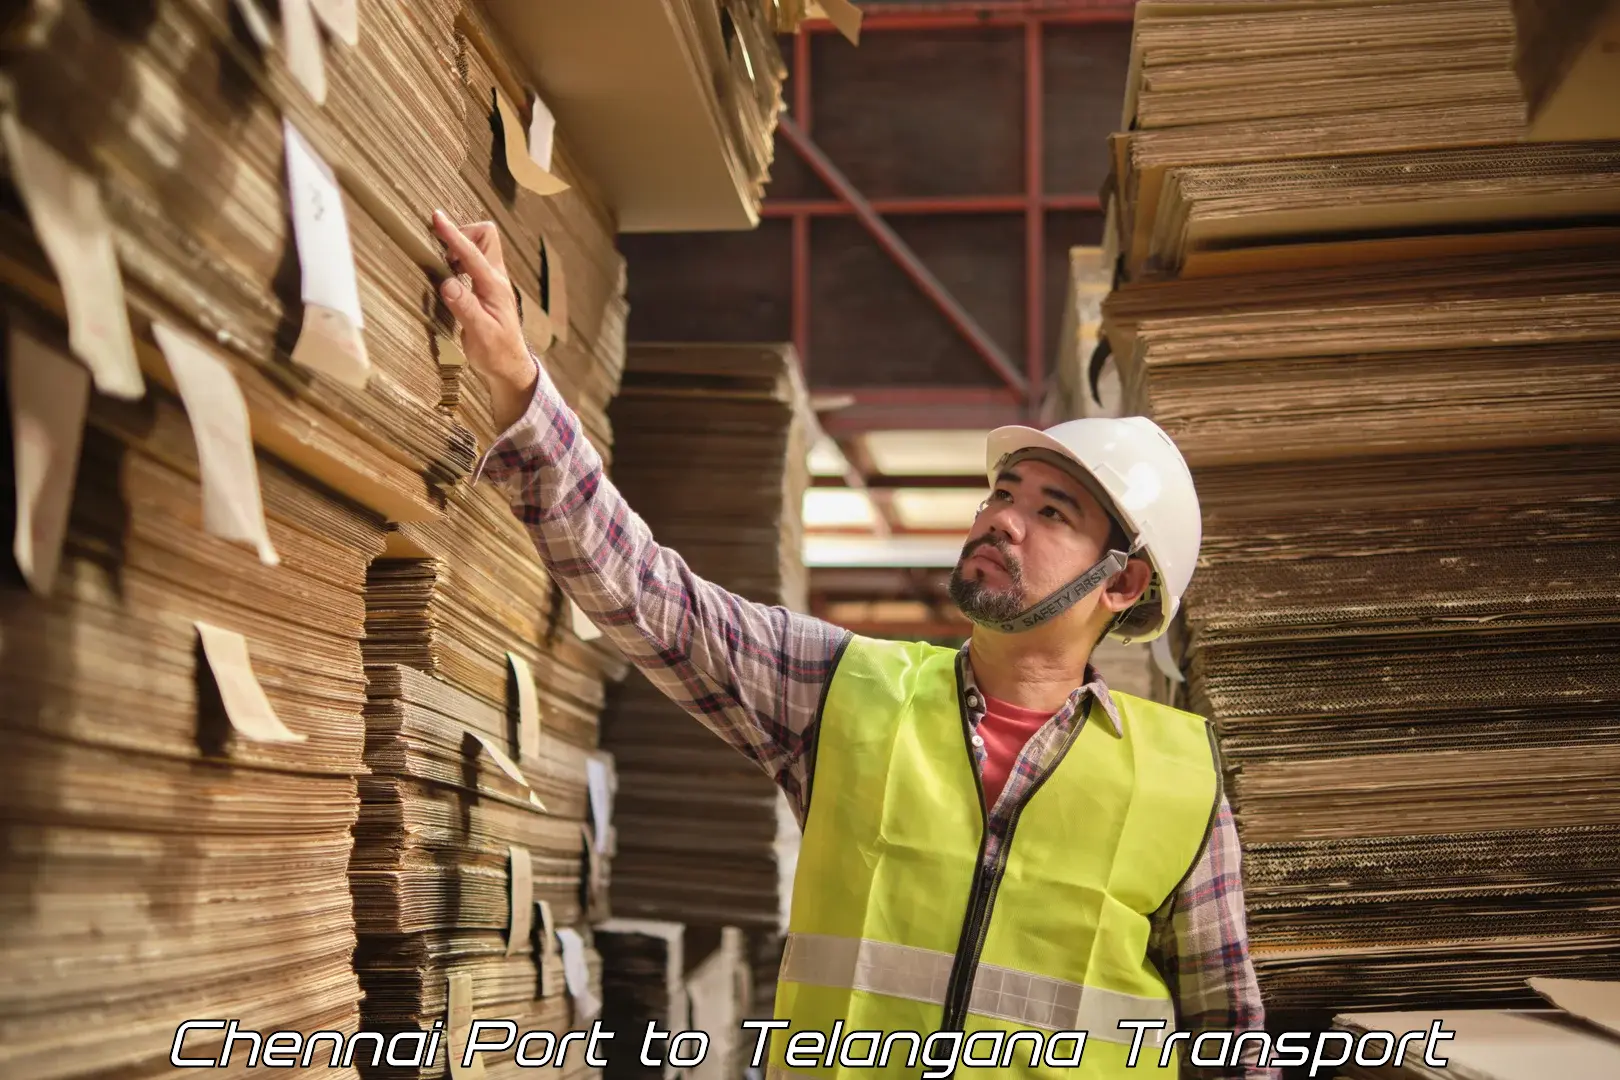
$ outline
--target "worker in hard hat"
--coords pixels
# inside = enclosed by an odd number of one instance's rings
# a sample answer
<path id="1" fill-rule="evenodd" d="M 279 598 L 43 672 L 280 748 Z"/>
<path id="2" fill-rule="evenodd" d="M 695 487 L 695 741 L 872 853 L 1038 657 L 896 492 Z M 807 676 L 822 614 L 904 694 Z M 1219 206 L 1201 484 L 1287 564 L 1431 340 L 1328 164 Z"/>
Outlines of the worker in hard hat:
<path id="1" fill-rule="evenodd" d="M 613 486 L 575 416 L 526 347 L 493 226 L 459 228 L 439 214 L 434 224 L 462 278 L 446 281 L 441 295 L 461 322 L 466 359 L 487 383 L 503 434 L 478 467 L 503 490 L 546 564 L 577 605 L 663 693 L 771 775 L 789 799 L 803 830 L 776 1009 L 788 1026 L 770 1036 L 766 1076 L 940 1076 L 937 1041 L 918 1055 L 917 1037 L 956 1037 L 964 1064 L 994 1060 L 996 1075 L 1276 1077 L 1274 1069 L 1237 1063 L 1216 1038 L 1199 1044 L 1198 1067 L 1188 1067 L 1189 1033 L 1262 1030 L 1265 1020 L 1247 947 L 1238 844 L 1208 723 L 1186 712 L 1109 690 L 1090 657 L 1102 637 L 1146 642 L 1166 632 L 1192 575 L 1201 539 L 1199 506 L 1189 470 L 1170 438 L 1146 418 L 1075 420 L 1044 431 L 1014 426 L 991 432 L 985 455 L 990 492 L 969 529 L 950 592 L 975 629 L 963 649 L 874 640 L 795 612 L 751 602 L 692 574 L 677 552 L 659 544 Z"/>

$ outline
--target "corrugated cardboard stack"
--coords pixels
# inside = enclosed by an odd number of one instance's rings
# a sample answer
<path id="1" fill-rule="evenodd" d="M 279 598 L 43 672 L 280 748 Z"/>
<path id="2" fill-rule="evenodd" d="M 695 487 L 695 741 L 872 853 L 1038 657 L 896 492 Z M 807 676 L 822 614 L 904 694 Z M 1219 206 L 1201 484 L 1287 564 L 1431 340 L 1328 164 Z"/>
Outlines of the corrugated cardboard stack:
<path id="1" fill-rule="evenodd" d="M 778 345 L 631 345 L 623 387 L 610 412 L 620 439 L 613 479 L 662 544 L 680 552 L 695 573 L 754 601 L 805 610 L 806 578 L 801 555 L 801 509 L 814 422 L 791 347 Z M 755 984 L 774 985 L 777 939 L 791 885 L 792 843 L 784 843 L 782 796 L 768 775 L 671 703 L 643 677 L 633 673 L 611 694 L 603 719 L 603 745 L 615 757 L 621 784 L 616 810 L 618 845 L 611 889 L 615 916 L 675 921 L 693 928 L 731 926 L 749 933 Z M 756 1016 L 769 997 L 742 1010 Z"/>
<path id="2" fill-rule="evenodd" d="M 451 1020 L 429 1076 L 440 1076 L 471 1015 L 494 1009 L 530 1027 L 572 1028 L 593 1013 L 601 979 L 587 924 L 605 914 L 613 768 L 594 748 L 603 681 L 623 670 L 545 578 L 527 538 L 497 494 L 464 483 L 495 432 L 435 291 L 444 263 L 427 221 L 435 207 L 462 221 L 497 215 L 533 342 L 606 453 L 606 412 L 623 361 L 623 273 L 609 216 L 559 148 L 554 166 L 490 121 L 502 103 L 476 111 L 475 19 L 458 0 L 318 6 L 287 2 L 279 26 L 248 0 L 169 0 L 131 7 L 70 0 L 26 8 L 9 26 L 3 139 L 9 188 L 0 265 L 8 309 L 9 485 L 22 581 L 3 590 L 0 721 L 14 737 L 5 802 L 14 842 L 3 872 L 8 902 L 0 1073 L 44 1077 L 167 1075 L 176 1027 L 192 1016 L 232 1016 L 246 1029 L 355 1032 Z M 223 1031 L 191 1031 L 183 1053 L 217 1056 Z M 226 1075 L 247 1075 L 247 1046 L 238 1043 Z M 520 83 L 507 75 L 519 121 L 530 108 Z M 489 1075 L 517 1075 L 509 1055 L 487 1060 Z M 576 1047 L 565 1072 L 588 1075 Z"/>
<path id="3" fill-rule="evenodd" d="M 1609 357 L 1620 337 L 1620 260 L 1603 216 L 1620 209 L 1620 146 L 1521 144 L 1524 109 L 1512 71 L 1513 29 L 1507 2 L 1163 4 L 1145 0 L 1138 9 L 1126 132 L 1115 139 L 1118 196 L 1110 212 L 1124 280 L 1104 303 L 1104 325 L 1131 411 L 1156 417 L 1193 463 L 1203 505 L 1203 557 L 1170 645 L 1187 672 L 1177 700 L 1217 721 L 1242 837 L 1256 969 L 1273 1011 L 1533 1002 L 1527 975 L 1590 976 L 1610 969 L 1619 938 L 1620 799 L 1605 779 L 1620 762 L 1619 683 L 1602 660 L 1620 644 L 1620 403 Z"/>
<path id="4" fill-rule="evenodd" d="M 369 579 L 366 657 L 372 683 L 364 796 L 354 871 L 367 1021 L 381 1029 L 426 1028 L 458 1010 L 451 994 L 463 975 L 473 1014 L 513 1018 L 525 1029 L 583 1030 L 598 1016 L 602 975 L 589 924 L 606 917 L 613 761 L 595 749 L 605 680 L 622 675 L 622 660 L 602 647 L 545 571 L 526 533 L 501 496 L 487 484 L 455 490 L 437 520 L 396 526 Z M 533 101 L 496 34 L 470 6 L 457 15 L 454 54 L 464 110 L 460 176 L 476 195 L 475 217 L 496 223 L 506 267 L 521 301 L 526 334 L 605 459 L 612 455 L 606 412 L 623 367 L 624 266 L 614 247 L 612 219 L 568 157 L 563 134 L 546 168 L 527 154 L 522 113 Z M 481 385 L 464 370 L 451 379 L 457 408 L 487 447 L 496 436 Z M 590 1073 L 577 1049 L 568 1056 L 565 1073 Z M 490 1063 L 491 1075 L 519 1068 L 507 1055 Z"/>

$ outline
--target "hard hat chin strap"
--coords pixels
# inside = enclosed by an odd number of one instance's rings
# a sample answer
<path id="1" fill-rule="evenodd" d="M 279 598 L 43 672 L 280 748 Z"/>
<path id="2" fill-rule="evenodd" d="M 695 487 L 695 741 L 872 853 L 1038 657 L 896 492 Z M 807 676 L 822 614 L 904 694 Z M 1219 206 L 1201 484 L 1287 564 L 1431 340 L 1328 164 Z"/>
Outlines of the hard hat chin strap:
<path id="1" fill-rule="evenodd" d="M 1125 569 L 1129 556 L 1125 551 L 1113 550 L 1091 568 L 1008 621 L 972 620 L 983 626 L 1006 633 L 1024 632 L 1058 617 L 1111 577 Z"/>

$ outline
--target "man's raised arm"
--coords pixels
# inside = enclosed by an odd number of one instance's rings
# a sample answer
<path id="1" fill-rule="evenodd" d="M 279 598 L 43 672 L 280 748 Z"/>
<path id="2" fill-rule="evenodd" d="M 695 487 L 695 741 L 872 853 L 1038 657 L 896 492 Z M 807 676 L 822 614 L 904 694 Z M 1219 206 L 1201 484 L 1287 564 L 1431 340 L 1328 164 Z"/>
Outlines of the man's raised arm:
<path id="1" fill-rule="evenodd" d="M 548 375 L 526 347 L 494 227 L 484 222 L 460 230 L 440 212 L 433 221 L 454 269 L 471 282 L 450 278 L 441 288 L 442 297 L 461 323 L 466 358 L 489 388 L 497 422 L 504 432 L 479 463 L 479 475 L 494 481 L 528 531 L 544 564 L 576 604 L 658 689 L 777 780 L 802 815 L 807 743 L 822 695 L 847 632 L 816 619 L 743 598 L 695 575 L 677 552 L 660 545 L 603 471 L 602 461 Z"/>

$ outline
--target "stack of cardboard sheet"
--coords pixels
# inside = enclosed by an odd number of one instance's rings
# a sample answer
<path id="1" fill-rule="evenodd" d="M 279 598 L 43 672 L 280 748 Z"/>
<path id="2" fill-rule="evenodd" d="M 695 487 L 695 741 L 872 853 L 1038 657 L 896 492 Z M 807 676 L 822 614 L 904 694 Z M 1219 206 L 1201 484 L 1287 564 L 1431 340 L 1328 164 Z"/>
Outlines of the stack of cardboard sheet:
<path id="1" fill-rule="evenodd" d="M 1288 244 L 1295 258 L 1332 266 L 1352 253 L 1317 249 L 1333 241 L 1374 252 L 1395 245 L 1485 250 L 1521 242 L 1502 226 L 1556 228 L 1619 212 L 1615 175 L 1620 159 L 1613 144 L 1522 144 L 1526 109 L 1514 67 L 1514 23 L 1509 0 L 1353 0 L 1325 5 L 1302 0 L 1241 4 L 1146 0 L 1138 6 L 1123 132 L 1114 138 L 1120 248 L 1130 275 L 1234 273 L 1268 257 L 1254 250 Z"/>
<path id="2" fill-rule="evenodd" d="M 1202 557 L 1173 634 L 1157 648 L 1168 697 L 1216 721 L 1240 832 L 1255 966 L 1274 1011 L 1507 1006 L 1533 1001 L 1526 976 L 1602 974 L 1620 946 L 1620 799 L 1606 779 L 1620 763 L 1620 684 L 1604 661 L 1620 644 L 1620 407 L 1610 357 L 1620 336 L 1615 145 L 1526 145 L 1507 1 L 1144 3 L 1138 6 L 1125 134 L 1118 136 L 1110 247 L 1120 252 L 1122 281 L 1104 302 L 1103 332 L 1120 371 L 1125 411 L 1155 417 L 1192 464 L 1202 503 Z"/>
<path id="3" fill-rule="evenodd" d="M 153 387 L 136 402 L 92 395 L 88 373 L 69 356 L 66 329 L 8 292 L 5 508 L 25 586 L 9 573 L 0 589 L 0 723 L 7 741 L 0 795 L 9 840 L 0 873 L 3 902 L 0 1074 L 22 1077 L 165 1076 L 177 1030 L 189 1018 L 234 1018 L 244 1029 L 355 1032 L 361 1024 L 347 869 L 363 745 L 364 680 L 360 654 L 366 565 L 384 548 L 383 522 L 310 484 L 261 453 L 255 460 L 223 362 L 166 326 L 169 358 L 191 394 L 184 404 Z M 220 507 L 262 507 L 259 545 L 219 536 Z M 186 1036 L 185 1056 L 217 1060 L 225 1032 L 204 1028 Z M 228 1075 L 246 1075 L 246 1043 L 236 1046 Z"/>
<path id="4" fill-rule="evenodd" d="M 435 341 L 451 334 L 428 269 L 439 258 L 425 219 L 387 178 L 392 164 L 366 158 L 335 118 L 346 110 L 382 137 L 412 138 L 411 154 L 460 161 L 460 143 L 425 152 L 403 122 L 378 119 L 399 111 L 365 73 L 416 37 L 398 5 L 367 5 L 361 45 L 345 58 L 356 71 L 352 93 L 332 85 L 326 110 L 312 105 L 278 61 L 253 59 L 229 21 L 227 0 L 176 0 L 151 7 L 145 25 L 123 25 L 115 14 L 77 0 L 29 9 L 24 47 L 8 63 L 17 123 L 102 179 L 101 194 L 123 268 L 129 303 L 140 315 L 184 311 L 236 361 L 261 442 L 340 489 L 397 512 L 431 513 L 430 488 L 456 482 L 474 463 L 471 435 L 441 408 L 442 389 Z"/>
<path id="5" fill-rule="evenodd" d="M 753 1055 L 753 1041 L 740 1026 L 750 1007 L 752 988 L 744 933 L 736 927 L 690 927 L 664 920 L 612 919 L 593 928 L 604 961 L 603 1027 L 616 1033 L 612 1046 L 606 1047 L 603 1077 L 734 1079 L 742 1076 Z M 703 1032 L 708 1041 L 699 1061 L 691 1061 L 697 1048 L 688 1037 L 672 1049 L 669 1034 L 681 1032 Z M 652 1050 L 652 1063 L 641 1058 L 644 1044 Z M 658 1032 L 666 1038 L 648 1041 L 649 1033 Z"/>
<path id="6" fill-rule="evenodd" d="M 606 410 L 623 368 L 624 276 L 612 216 L 558 139 L 541 148 L 523 84 L 496 95 L 500 43 L 479 35 L 477 8 L 454 0 L 283 5 L 279 22 L 250 0 L 166 0 L 134 7 L 65 0 L 26 6 L 10 23 L 0 135 L 10 191 L 0 219 L 0 278 L 13 325 L 33 330 L 8 342 L 15 560 L 29 591 L 6 583 L 1 718 L 17 741 L 6 819 L 17 824 L 3 876 L 17 911 L 0 943 L 12 981 L 0 1009 L 6 1076 L 164 1075 L 176 1025 L 190 1016 L 229 1016 L 256 1030 L 445 1030 L 435 1063 L 397 1074 L 441 1076 L 470 1016 L 498 1012 L 527 1028 L 588 1028 L 602 978 L 588 924 L 607 915 L 613 768 L 594 747 L 604 680 L 624 670 L 554 590 L 520 524 L 491 488 L 466 485 L 474 460 L 498 433 L 435 290 L 447 269 L 428 225 L 431 211 L 498 224 L 531 341 L 607 456 Z M 220 1031 L 190 1035 L 187 1052 L 217 1055 Z M 522 1075 L 510 1054 L 486 1058 L 487 1075 Z M 67 552 L 57 573 L 59 518 L 72 505 Z M 77 437 L 92 389 L 91 427 L 80 462 Z M 575 1046 L 564 1073 L 591 1074 Z M 240 1044 L 229 1073 L 247 1068 Z"/>
<path id="7" fill-rule="evenodd" d="M 605 1054 L 608 1063 L 602 1071 L 603 1078 L 637 1077 L 674 1080 L 681 1070 L 665 1058 L 657 1065 L 643 1064 L 639 1051 L 650 1024 L 667 1033 L 690 1029 L 691 1008 L 686 992 L 685 926 L 673 921 L 614 918 L 595 926 L 594 937 L 604 968 L 602 1019 L 603 1027 L 617 1034 Z"/>
<path id="8" fill-rule="evenodd" d="M 614 481 L 660 543 L 680 553 L 695 574 L 756 602 L 804 609 L 804 575 L 798 540 L 811 420 L 791 347 L 767 345 L 632 345 L 622 391 L 610 412 L 619 435 Z M 776 847 L 778 788 L 758 766 L 689 717 L 637 672 L 616 688 L 603 717 L 603 745 L 615 756 L 622 788 L 617 805 L 618 851 L 612 893 L 616 915 L 770 929 L 780 926 L 783 890 Z"/>

